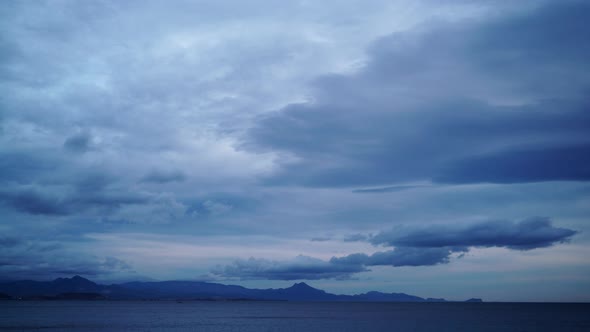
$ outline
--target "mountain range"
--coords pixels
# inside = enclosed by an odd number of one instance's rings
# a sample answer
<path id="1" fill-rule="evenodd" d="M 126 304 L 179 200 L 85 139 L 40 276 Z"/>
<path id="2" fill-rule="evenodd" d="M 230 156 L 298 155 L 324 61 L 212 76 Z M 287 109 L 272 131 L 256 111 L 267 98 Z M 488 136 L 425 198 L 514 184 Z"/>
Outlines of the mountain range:
<path id="1" fill-rule="evenodd" d="M 445 299 L 423 298 L 402 293 L 385 293 L 373 291 L 355 295 L 336 295 L 312 287 L 303 282 L 293 284 L 291 287 L 275 289 L 251 289 L 240 286 L 206 282 L 194 281 L 131 282 L 107 285 L 98 284 L 80 276 L 75 276 L 71 278 L 59 278 L 52 281 L 35 281 L 29 280 L 0 282 L 0 298 L 27 299 L 85 299 L 137 300 L 141 299 L 158 300 L 266 300 L 289 301 L 326 301 L 387 302 L 445 302 Z M 481 302 L 481 299 L 470 299 L 469 302 Z"/>

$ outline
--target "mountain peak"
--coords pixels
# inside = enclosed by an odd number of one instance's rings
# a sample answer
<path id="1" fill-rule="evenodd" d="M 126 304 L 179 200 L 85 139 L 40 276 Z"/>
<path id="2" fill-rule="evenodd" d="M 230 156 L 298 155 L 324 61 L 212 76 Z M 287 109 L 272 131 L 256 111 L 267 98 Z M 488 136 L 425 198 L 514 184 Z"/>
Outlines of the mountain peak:
<path id="1" fill-rule="evenodd" d="M 58 278 L 53 281 L 54 284 L 63 285 L 61 286 L 68 287 L 74 287 L 78 290 L 88 289 L 90 288 L 94 288 L 98 286 L 97 284 L 89 280 L 78 275 L 73 276 L 75 277 L 67 278 Z"/>
<path id="2" fill-rule="evenodd" d="M 304 282 L 299 282 L 301 283 L 294 283 L 291 287 L 291 288 L 308 289 L 312 289 L 314 288 L 310 286 Z"/>
<path id="3" fill-rule="evenodd" d="M 57 278 L 53 281 L 70 281 L 83 282 L 81 281 L 87 282 L 91 282 L 91 281 L 87 279 L 80 276 L 80 275 L 76 275 L 70 278 L 64 277 L 66 278 Z"/>

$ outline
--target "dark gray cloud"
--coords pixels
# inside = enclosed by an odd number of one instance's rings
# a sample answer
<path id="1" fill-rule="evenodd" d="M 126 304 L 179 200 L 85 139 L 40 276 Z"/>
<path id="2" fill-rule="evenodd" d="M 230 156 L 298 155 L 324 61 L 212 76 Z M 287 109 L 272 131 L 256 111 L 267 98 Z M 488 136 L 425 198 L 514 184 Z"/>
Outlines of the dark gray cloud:
<path id="1" fill-rule="evenodd" d="M 537 217 L 518 222 L 500 221 L 477 223 L 465 226 L 432 226 L 426 229 L 402 229 L 383 232 L 371 237 L 359 235 L 354 240 L 366 240 L 375 245 L 382 245 L 395 248 L 391 250 L 376 252 L 372 254 L 356 253 L 340 257 L 333 257 L 328 261 L 302 256 L 293 261 L 280 262 L 261 259 L 237 260 L 233 264 L 215 269 L 212 273 L 219 276 L 246 279 L 291 280 L 300 279 L 339 279 L 350 278 L 353 274 L 368 271 L 371 266 L 390 266 L 394 267 L 411 266 L 429 266 L 450 263 L 453 254 L 457 254 L 459 258 L 469 251 L 471 247 L 502 247 L 515 250 L 529 250 L 546 247 L 569 241 L 577 232 L 571 229 L 552 227 L 550 219 Z"/>
<path id="2" fill-rule="evenodd" d="M 78 191 L 65 193 L 53 192 L 46 192 L 24 187 L 26 188 L 12 188 L 9 190 L 0 191 L 0 203 L 13 209 L 22 212 L 35 215 L 64 215 L 77 214 L 88 209 L 97 208 L 104 212 L 117 209 L 124 205 L 135 204 L 143 204 L 147 203 L 151 200 L 148 196 L 140 194 L 126 192 L 105 190 L 101 191 Z"/>
<path id="3" fill-rule="evenodd" d="M 590 17 L 590 5 L 579 2 L 551 3 L 532 12 L 496 17 L 484 23 L 453 23 L 416 32 L 398 33 L 379 40 L 370 48 L 368 65 L 355 74 L 325 76 L 315 81 L 313 102 L 291 105 L 262 119 L 250 132 L 243 146 L 256 151 L 280 151 L 291 157 L 279 163 L 280 169 L 265 181 L 270 184 L 294 184 L 308 186 L 361 186 L 420 180 L 465 183 L 489 182 L 510 183 L 563 180 L 586 181 L 590 179 L 587 145 L 590 140 L 590 120 L 587 93 L 590 89 L 589 65 L 590 49 L 586 42 L 590 37 L 590 29 L 586 23 Z"/>
<path id="4" fill-rule="evenodd" d="M 450 262 L 450 255 L 455 252 L 464 252 L 468 250 L 465 248 L 424 248 L 402 247 L 398 247 L 394 250 L 374 253 L 370 256 L 365 264 L 369 266 L 392 266 L 396 267 L 401 266 L 427 266 L 441 264 L 445 264 Z"/>
<path id="5" fill-rule="evenodd" d="M 23 241 L 19 238 L 15 237 L 3 236 L 4 237 L 0 237 L 0 248 L 8 248 L 13 247 L 18 245 Z"/>
<path id="6" fill-rule="evenodd" d="M 81 192 L 99 192 L 103 190 L 113 183 L 114 185 L 117 181 L 116 177 L 112 175 L 105 172 L 98 172 L 94 172 L 82 173 L 81 175 L 75 178 L 70 178 L 70 183 L 74 186 L 76 191 Z"/>
<path id="7" fill-rule="evenodd" d="M 374 188 L 358 189 L 353 190 L 354 193 L 380 193 L 395 192 L 414 189 L 423 188 L 428 188 L 433 186 L 421 185 L 399 185 L 397 186 L 390 186 Z"/>
<path id="8" fill-rule="evenodd" d="M 96 207 L 100 207 L 110 209 L 115 209 L 125 205 L 143 204 L 148 203 L 151 199 L 149 196 L 139 193 L 116 191 L 103 191 L 98 193 L 87 193 L 83 196 L 72 196 L 67 198 L 66 204 L 70 205 L 72 210 L 78 210 L 83 208 Z"/>
<path id="9" fill-rule="evenodd" d="M 53 171 L 62 164 L 60 160 L 54 156 L 37 150 L 23 149 L 19 151 L 0 151 L 0 183 L 8 184 L 13 182 L 26 184 L 41 180 L 49 173 Z"/>
<path id="10" fill-rule="evenodd" d="M 184 207 L 183 202 L 193 202 L 207 192 L 239 188 L 262 169 L 257 156 L 237 151 L 232 147 L 234 130 L 247 126 L 254 113 L 268 108 L 265 104 L 283 104 L 286 97 L 291 99 L 292 89 L 277 89 L 278 81 L 269 79 L 269 68 L 279 64 L 307 69 L 306 77 L 316 73 L 304 63 L 294 62 L 290 54 L 309 46 L 306 37 L 284 38 L 291 28 L 285 26 L 283 32 L 266 28 L 269 13 L 291 16 L 283 4 L 252 3 L 245 5 L 238 2 L 219 6 L 214 0 L 190 4 L 182 1 L 171 7 L 157 2 L 124 4 L 108 0 L 100 3 L 88 4 L 66 1 L 57 4 L 41 1 L 35 5 L 13 4 L 0 8 L 0 78 L 3 97 L 0 101 L 1 120 L 0 181 L 4 188 L 2 208 L 72 222 L 97 218 L 145 220 L 157 215 L 161 222 L 173 222 Z M 203 209 L 213 214 L 233 206 L 214 200 L 204 202 Z M 300 72 L 296 70 L 283 82 L 287 87 L 300 86 Z M 110 177 L 87 179 L 85 173 L 108 173 Z M 236 24 L 249 26 L 248 33 L 234 28 Z M 165 192 L 151 184 L 168 184 Z M 111 212 L 122 208 L 120 215 L 110 216 Z M 183 216 L 184 221 L 193 217 L 190 213 Z M 264 12 L 256 9 L 256 5 L 265 7 Z M 165 207 L 163 196 L 171 202 Z"/>
<path id="11" fill-rule="evenodd" d="M 552 147 L 534 147 L 526 149 L 517 149 L 470 157 L 466 159 L 452 162 L 447 166 L 443 166 L 440 175 L 433 178 L 437 182 L 460 183 L 486 182 L 497 183 L 532 182 L 544 181 L 548 179 L 557 180 L 569 180 L 586 181 L 590 180 L 590 145 L 575 145 Z"/>
<path id="12" fill-rule="evenodd" d="M 34 190 L 24 190 L 20 191 L 6 191 L 0 192 L 0 202 L 15 209 L 15 210 L 36 215 L 64 215 L 68 214 L 68 210 L 64 203 L 61 199 L 40 193 Z"/>
<path id="13" fill-rule="evenodd" d="M 90 276 L 103 276 L 122 272 L 133 273 L 132 267 L 128 262 L 112 256 L 98 257 L 67 248 L 61 241 L 36 238 L 30 238 L 19 236 L 6 236 L 0 238 L 0 279 L 47 279 L 61 277 L 68 277 L 76 274 Z"/>
<path id="14" fill-rule="evenodd" d="M 379 252 L 369 255 L 359 253 L 341 257 L 333 257 L 329 263 L 336 264 L 370 266 L 391 266 L 395 267 L 408 266 L 428 266 L 449 263 L 451 254 L 455 252 L 465 252 L 469 249 L 458 247 L 425 248 L 403 247 L 398 247 L 393 250 Z"/>
<path id="15" fill-rule="evenodd" d="M 210 272 L 215 275 L 227 278 L 281 280 L 306 280 L 329 279 L 347 279 L 357 273 L 370 271 L 369 266 L 391 266 L 395 267 L 408 266 L 429 266 L 449 263 L 452 252 L 464 252 L 468 249 L 438 248 L 415 248 L 401 247 L 383 252 L 377 252 L 371 255 L 357 253 L 341 257 L 333 257 L 327 261 L 305 256 L 298 256 L 294 261 L 273 261 L 262 259 L 251 258 L 247 260 L 236 260 L 232 264 L 218 267 Z"/>
<path id="16" fill-rule="evenodd" d="M 163 183 L 174 182 L 180 182 L 186 180 L 186 175 L 182 172 L 177 170 L 171 171 L 167 171 L 155 170 L 150 172 L 141 178 L 141 182 Z"/>
<path id="17" fill-rule="evenodd" d="M 518 222 L 504 221 L 494 221 L 478 223 L 464 226 L 435 225 L 427 228 L 416 230 L 411 230 L 398 229 L 379 233 L 370 239 L 371 243 L 379 245 L 425 248 L 466 247 L 504 247 L 512 249 L 525 250 L 547 247 L 567 241 L 578 232 L 570 229 L 554 227 L 549 219 L 537 217 Z"/>
<path id="18" fill-rule="evenodd" d="M 335 263 L 323 261 L 315 258 L 304 256 L 298 256 L 295 260 L 283 262 L 252 258 L 245 260 L 236 260 L 232 264 L 218 267 L 211 272 L 215 275 L 229 278 L 252 279 L 283 280 L 299 280 L 303 279 L 307 280 L 328 279 L 344 279 L 348 278 L 355 273 L 366 271 L 366 268 L 359 264 Z"/>
<path id="19" fill-rule="evenodd" d="M 0 191 L 0 204 L 13 210 L 33 215 L 56 216 L 74 215 L 93 210 L 105 213 L 115 210 L 125 205 L 148 204 L 153 196 L 130 186 L 128 179 L 119 176 L 113 171 L 102 165 L 95 165 L 91 163 L 90 167 L 78 164 L 78 155 L 60 154 L 58 150 L 36 149 L 28 148 L 15 152 L 8 148 L 0 152 L 0 183 L 2 187 Z M 83 150 L 76 150 L 77 154 Z"/>
<path id="20" fill-rule="evenodd" d="M 86 152 L 91 149 L 92 137 L 89 132 L 83 131 L 67 138 L 63 144 L 64 148 L 71 152 L 78 153 L 82 153 Z"/>

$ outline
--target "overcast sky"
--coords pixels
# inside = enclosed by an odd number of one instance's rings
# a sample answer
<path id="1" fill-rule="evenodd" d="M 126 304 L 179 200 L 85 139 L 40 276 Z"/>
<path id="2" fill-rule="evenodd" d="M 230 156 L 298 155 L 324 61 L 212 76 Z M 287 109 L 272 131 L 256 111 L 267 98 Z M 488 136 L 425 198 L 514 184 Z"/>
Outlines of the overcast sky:
<path id="1" fill-rule="evenodd" d="M 211 281 L 259 288 L 284 287 L 301 280 L 330 292 L 351 294 L 372 290 L 456 299 L 480 297 L 490 301 L 590 301 L 590 25 L 590 4 L 585 1 L 412 1 L 408 0 L 276 1 L 4 1 L 0 8 L 0 279 L 50 279 L 78 274 L 100 282 L 182 279 Z"/>

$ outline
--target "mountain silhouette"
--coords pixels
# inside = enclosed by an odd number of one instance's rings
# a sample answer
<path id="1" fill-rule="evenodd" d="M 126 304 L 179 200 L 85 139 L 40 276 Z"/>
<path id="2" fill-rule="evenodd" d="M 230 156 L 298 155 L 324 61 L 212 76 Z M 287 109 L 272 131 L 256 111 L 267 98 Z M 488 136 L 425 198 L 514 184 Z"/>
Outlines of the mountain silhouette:
<path id="1" fill-rule="evenodd" d="M 311 286 L 303 282 L 293 284 L 291 287 L 275 289 L 251 289 L 240 286 L 197 281 L 159 281 L 141 282 L 139 281 L 108 285 L 98 284 L 79 276 L 75 276 L 71 278 L 59 278 L 52 281 L 36 281 L 28 280 L 4 282 L 0 282 L 0 292 L 14 298 L 26 298 L 77 299 L 106 299 L 121 300 L 125 299 L 184 300 L 241 300 L 245 299 L 254 300 L 305 301 L 336 301 L 343 302 L 347 301 L 366 302 L 444 302 L 444 299 L 423 298 L 402 293 L 385 293 L 373 291 L 355 295 L 338 295 L 329 293 Z M 470 299 L 469 302 L 482 301 L 478 299 Z"/>

